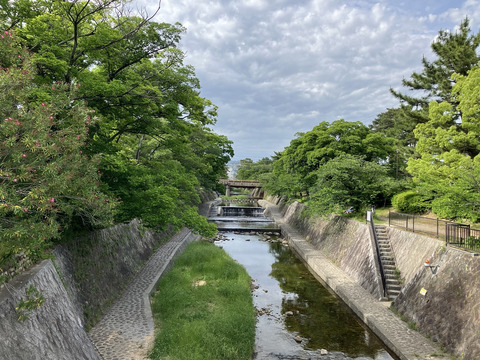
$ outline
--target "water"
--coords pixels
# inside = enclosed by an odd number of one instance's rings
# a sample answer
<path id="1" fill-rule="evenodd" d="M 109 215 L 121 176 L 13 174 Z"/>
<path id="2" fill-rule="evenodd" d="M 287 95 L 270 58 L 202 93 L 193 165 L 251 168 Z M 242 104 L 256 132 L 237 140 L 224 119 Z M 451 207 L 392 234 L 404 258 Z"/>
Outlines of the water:
<path id="1" fill-rule="evenodd" d="M 255 359 L 323 359 L 392 360 L 393 358 L 374 334 L 370 332 L 343 302 L 333 295 L 313 277 L 303 264 L 292 252 L 289 248 L 280 242 L 275 242 L 275 236 L 269 242 L 264 235 L 228 232 L 224 232 L 222 240 L 216 241 L 217 245 L 225 249 L 230 256 L 245 267 L 253 280 L 253 300 L 258 313 L 257 320 Z M 321 349 L 327 350 L 329 354 L 321 356 Z"/>

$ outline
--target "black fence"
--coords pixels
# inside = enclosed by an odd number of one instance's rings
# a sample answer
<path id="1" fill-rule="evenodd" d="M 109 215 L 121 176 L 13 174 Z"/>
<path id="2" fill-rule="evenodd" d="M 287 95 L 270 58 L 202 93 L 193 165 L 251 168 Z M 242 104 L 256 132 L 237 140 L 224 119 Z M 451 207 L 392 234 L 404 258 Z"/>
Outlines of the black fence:
<path id="1" fill-rule="evenodd" d="M 449 221 L 407 214 L 393 212 L 389 212 L 389 226 L 393 226 L 403 228 L 409 231 L 423 233 L 435 236 L 446 241 L 447 245 L 454 245 L 472 251 L 480 251 L 480 230 L 472 229 L 471 230 L 470 225 L 461 224 Z"/>

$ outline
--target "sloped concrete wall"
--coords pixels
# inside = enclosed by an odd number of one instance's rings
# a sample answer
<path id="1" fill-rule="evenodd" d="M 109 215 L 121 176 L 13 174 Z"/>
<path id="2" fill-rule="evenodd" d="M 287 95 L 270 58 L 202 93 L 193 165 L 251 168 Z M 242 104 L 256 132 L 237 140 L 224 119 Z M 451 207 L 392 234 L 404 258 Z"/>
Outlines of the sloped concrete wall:
<path id="1" fill-rule="evenodd" d="M 441 247 L 434 254 L 429 256 L 432 265 L 439 265 L 434 272 L 429 268 L 422 266 L 404 288 L 394 303 L 394 308 L 422 333 L 443 345 L 445 349 L 462 359 L 480 359 L 480 257 L 466 252 L 449 247 Z M 417 255 L 412 252 L 412 256 Z"/>
<path id="2" fill-rule="evenodd" d="M 442 345 L 447 351 L 464 360 L 480 360 L 480 257 L 461 250 L 445 246 L 445 242 L 426 236 L 393 228 L 387 228 L 388 235 L 400 274 L 404 281 L 402 291 L 392 305 L 401 316 L 421 333 Z M 363 223 L 338 217 L 332 217 L 311 222 L 301 215 L 305 205 L 297 203 L 282 206 L 284 218 L 289 224 L 296 227 L 318 249 L 334 263 L 371 293 L 374 288 L 371 262 L 366 259 L 369 255 L 365 239 L 368 235 Z M 435 272 L 424 266 L 426 258 L 434 265 L 439 265 Z M 282 205 L 282 199 L 268 198 L 271 203 Z"/>
<path id="3" fill-rule="evenodd" d="M 326 256 L 336 265 L 344 271 L 354 280 L 373 295 L 380 299 L 382 296 L 381 285 L 377 268 L 369 227 L 367 224 L 338 216 L 332 216 L 328 218 L 307 219 L 302 213 L 305 209 L 305 205 L 297 202 L 282 207 L 282 211 L 283 217 L 286 222 L 300 231 L 305 238 Z M 274 203 L 279 203 L 278 199 L 268 199 Z"/>
<path id="4" fill-rule="evenodd" d="M 55 269 L 51 260 L 46 260 L 30 270 L 17 277 L 0 290 L 0 360 L 37 360 L 62 359 L 66 360 L 83 359 L 98 359 L 96 352 L 82 325 L 81 316 L 76 311 L 70 300 L 58 274 Z M 32 311 L 30 317 L 22 322 L 17 320 L 17 314 L 15 310 L 22 298 L 26 299 L 26 290 L 32 285 L 40 292 L 45 300 L 40 307 Z"/>
<path id="5" fill-rule="evenodd" d="M 436 254 L 441 248 L 445 246 L 445 242 L 431 237 L 390 227 L 386 229 L 388 236 L 396 262 L 396 265 L 400 272 L 400 274 L 404 284 L 408 284 L 413 279 L 416 274 L 423 266 L 425 261 Z"/>
<path id="6" fill-rule="evenodd" d="M 110 228 L 84 234 L 53 250 L 54 259 L 46 261 L 17 277 L 3 287 L 0 292 L 0 360 L 37 359 L 41 360 L 74 359 L 98 359 L 95 350 L 86 332 L 100 317 L 123 291 L 128 283 L 160 244 L 169 239 L 174 232 L 170 231 L 159 233 L 144 229 L 138 219 L 126 224 L 120 224 Z M 15 308 L 26 295 L 25 291 L 31 284 L 41 290 L 46 302 L 32 313 L 31 317 L 24 322 L 18 322 Z"/>
<path id="7" fill-rule="evenodd" d="M 159 245 L 166 241 L 173 235 L 173 231 L 155 232 L 144 228 L 139 220 L 134 220 L 127 224 L 119 224 L 109 228 L 89 233 L 79 236 L 63 245 L 59 246 L 54 252 L 56 265 L 61 273 L 68 292 L 73 301 L 74 306 L 82 311 L 82 319 L 87 329 L 94 325 L 113 302 L 123 291 L 128 283 L 148 259 Z"/>

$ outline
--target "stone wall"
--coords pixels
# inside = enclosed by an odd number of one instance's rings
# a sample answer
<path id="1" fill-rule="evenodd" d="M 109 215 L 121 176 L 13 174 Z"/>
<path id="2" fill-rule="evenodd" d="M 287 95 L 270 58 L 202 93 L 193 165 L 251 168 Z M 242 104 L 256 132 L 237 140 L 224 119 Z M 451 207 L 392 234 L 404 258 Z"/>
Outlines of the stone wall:
<path id="1" fill-rule="evenodd" d="M 282 214 L 284 219 L 287 223 L 300 231 L 304 237 L 353 279 L 377 298 L 381 298 L 381 284 L 369 227 L 367 224 L 338 216 L 333 216 L 326 218 L 319 218 L 312 220 L 302 215 L 305 205 L 295 202 L 287 206 L 282 206 Z M 270 201 L 278 203 L 278 199 L 269 199 Z"/>
<path id="2" fill-rule="evenodd" d="M 153 232 L 144 228 L 137 219 L 128 224 L 121 224 L 105 229 L 80 235 L 53 250 L 54 259 L 46 261 L 17 277 L 3 287 L 0 291 L 0 359 L 16 360 L 21 359 L 97 359 L 97 356 L 85 330 L 92 326 L 122 292 L 128 283 L 160 244 L 172 237 L 173 231 Z M 25 290 L 31 285 L 41 290 L 46 302 L 33 312 L 29 319 L 23 322 L 18 321 L 15 309 L 22 298 L 26 298 Z"/>
<path id="3" fill-rule="evenodd" d="M 445 246 L 445 242 L 416 233 L 409 232 L 389 227 L 387 231 L 398 269 L 403 280 L 403 289 L 392 305 L 402 318 L 421 333 L 442 345 L 446 351 L 466 360 L 480 359 L 480 257 L 464 251 Z M 365 224 L 340 217 L 333 216 L 327 219 L 308 220 L 302 214 L 305 205 L 297 203 L 282 206 L 281 199 L 270 198 L 269 201 L 281 206 L 285 220 L 302 232 L 306 239 L 353 279 L 374 294 L 375 284 L 374 267 L 369 259 L 368 243 L 365 239 L 369 237 Z M 423 265 L 428 258 L 433 266 L 440 265 L 432 269 Z"/>
<path id="4" fill-rule="evenodd" d="M 421 266 L 411 280 L 407 284 L 394 302 L 394 308 L 414 327 L 425 335 L 438 342 L 449 352 L 463 359 L 480 359 L 480 257 L 471 254 L 457 249 L 442 247 L 428 257 L 434 266 L 439 265 L 438 268 L 429 268 Z"/>
<path id="5" fill-rule="evenodd" d="M 54 252 L 56 265 L 62 274 L 67 290 L 73 301 L 74 305 L 82 310 L 82 318 L 87 329 L 94 325 L 113 302 L 123 291 L 128 283 L 148 259 L 159 245 L 166 241 L 173 235 L 173 231 L 154 232 L 144 228 L 139 220 L 134 220 L 127 224 L 119 224 L 112 227 L 78 236 L 57 248 Z"/>
<path id="6" fill-rule="evenodd" d="M 98 359 L 96 352 L 83 327 L 80 315 L 72 304 L 51 260 L 46 260 L 9 282 L 0 292 L 0 359 L 5 360 L 47 360 L 61 359 L 65 360 L 76 359 Z M 26 299 L 26 291 L 31 285 L 40 292 L 44 299 L 43 304 L 36 309 L 32 310 L 28 318 L 23 321 L 18 321 L 15 308 L 19 305 L 21 299 Z"/>

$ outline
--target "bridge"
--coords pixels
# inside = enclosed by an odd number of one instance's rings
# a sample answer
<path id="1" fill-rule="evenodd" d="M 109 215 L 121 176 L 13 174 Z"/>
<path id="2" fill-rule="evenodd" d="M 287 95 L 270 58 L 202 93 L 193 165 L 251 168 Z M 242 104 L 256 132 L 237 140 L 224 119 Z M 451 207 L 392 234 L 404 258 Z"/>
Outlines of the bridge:
<path id="1" fill-rule="evenodd" d="M 219 183 L 225 185 L 226 189 L 226 196 L 230 196 L 230 191 L 232 187 L 235 188 L 251 188 L 249 189 L 261 188 L 262 184 L 258 181 L 254 180 L 239 180 L 225 179 L 221 179 L 220 178 Z"/>

